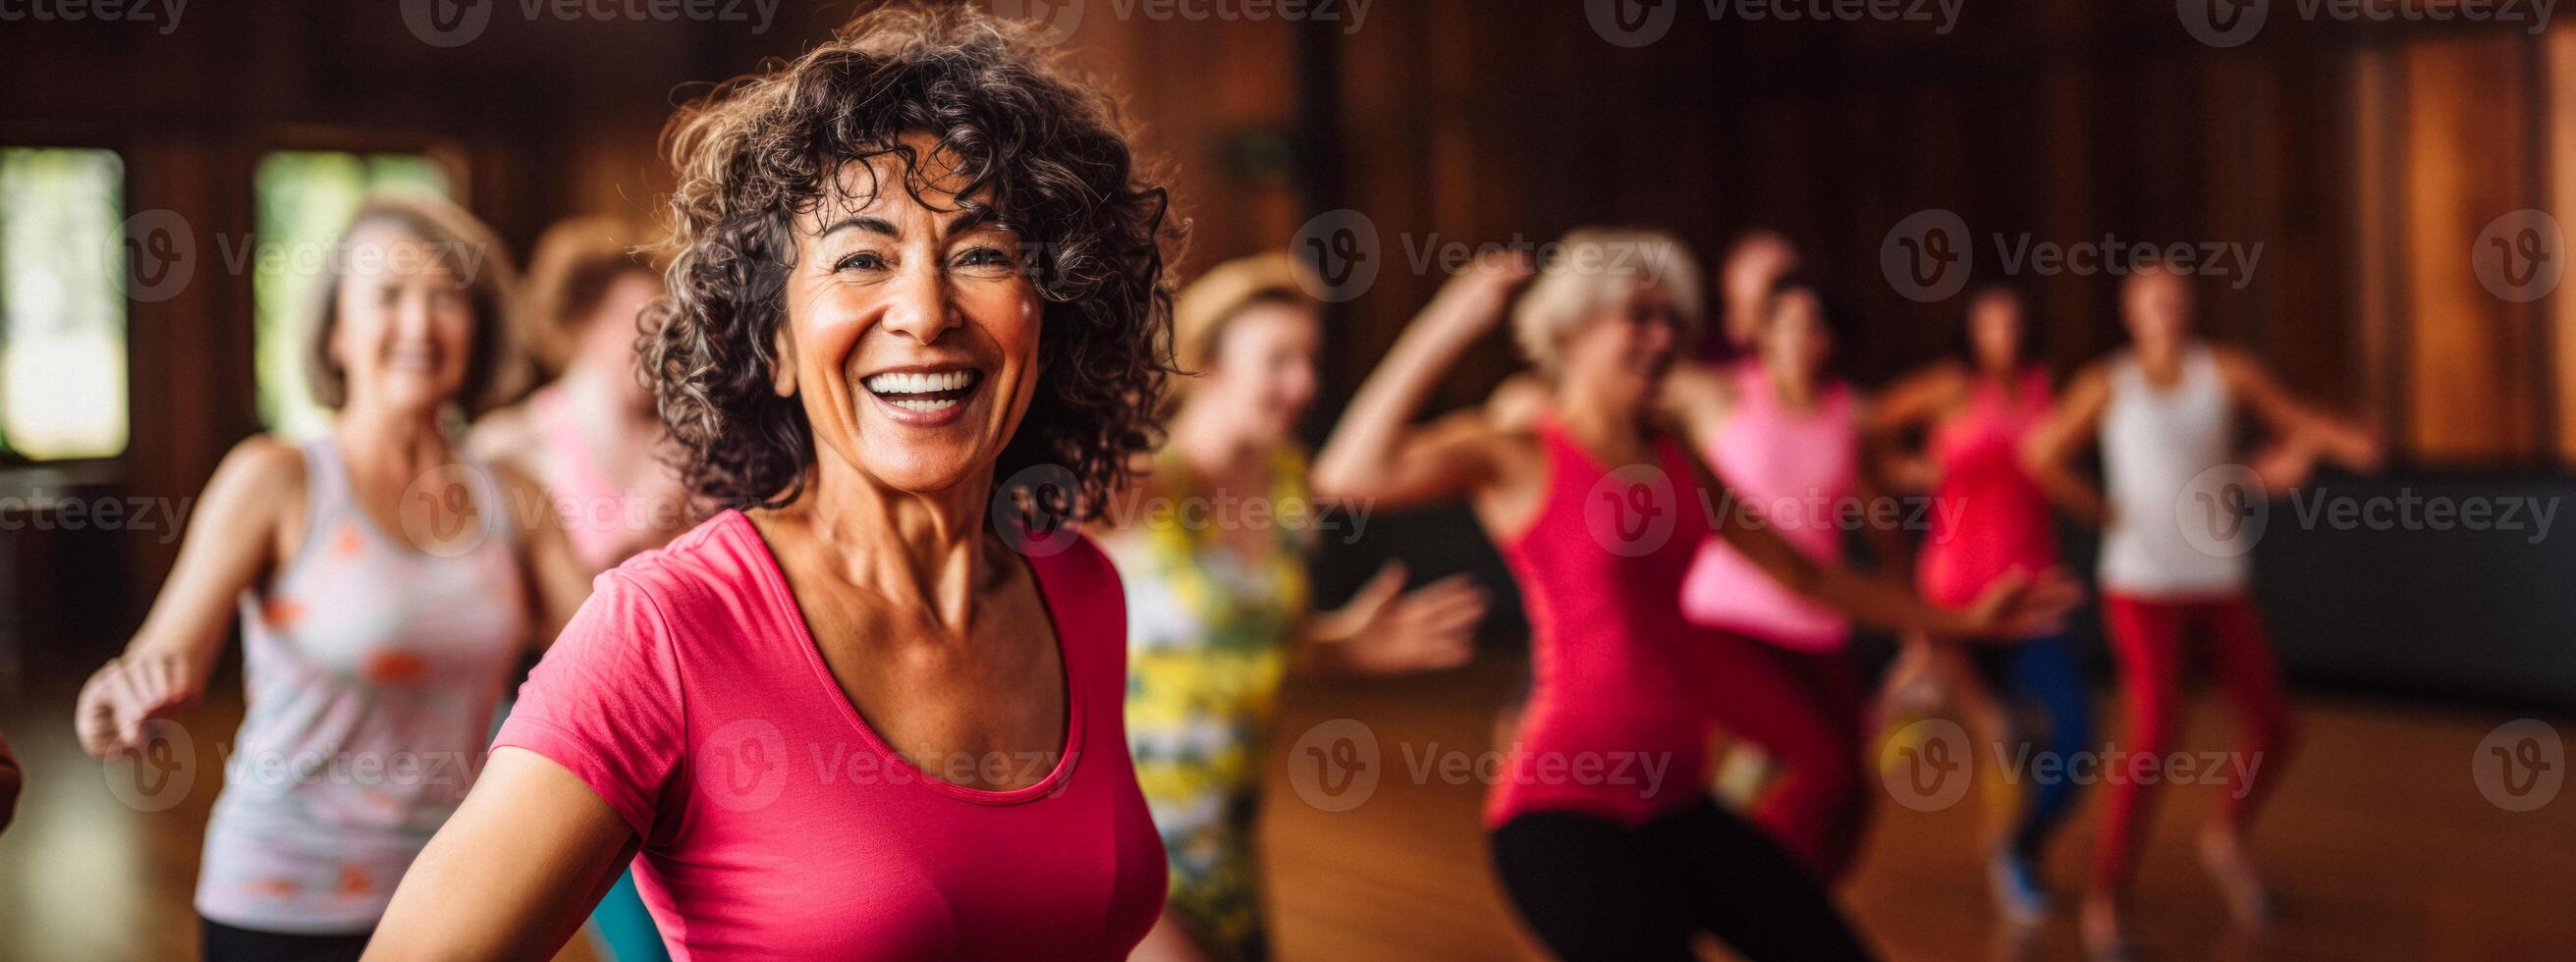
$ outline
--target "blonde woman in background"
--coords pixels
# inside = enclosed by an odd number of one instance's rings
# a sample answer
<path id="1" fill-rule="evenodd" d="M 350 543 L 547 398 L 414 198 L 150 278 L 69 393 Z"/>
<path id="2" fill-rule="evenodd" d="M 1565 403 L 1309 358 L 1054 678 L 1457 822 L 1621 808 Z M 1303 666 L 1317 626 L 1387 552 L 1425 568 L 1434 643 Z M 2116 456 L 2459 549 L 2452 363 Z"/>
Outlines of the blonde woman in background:
<path id="1" fill-rule="evenodd" d="M 1306 555 L 1314 545 L 1318 504 L 1308 503 L 1305 454 L 1295 428 L 1316 394 L 1322 327 L 1318 306 L 1298 284 L 1302 265 L 1280 252 L 1220 264 L 1181 293 L 1175 307 L 1175 354 L 1182 371 L 1167 444 L 1139 467 L 1137 486 L 1112 507 L 1117 529 L 1103 539 L 1124 577 L 1129 616 L 1130 680 L 1125 723 L 1135 766 L 1170 861 L 1170 897 L 1161 919 L 1136 956 L 1159 959 L 1259 959 L 1268 955 L 1252 837 L 1263 743 L 1283 678 L 1293 669 L 1380 676 L 1450 668 L 1466 663 L 1487 598 L 1461 575 L 1406 593 L 1403 567 L 1386 565 L 1342 608 L 1312 613 Z"/>

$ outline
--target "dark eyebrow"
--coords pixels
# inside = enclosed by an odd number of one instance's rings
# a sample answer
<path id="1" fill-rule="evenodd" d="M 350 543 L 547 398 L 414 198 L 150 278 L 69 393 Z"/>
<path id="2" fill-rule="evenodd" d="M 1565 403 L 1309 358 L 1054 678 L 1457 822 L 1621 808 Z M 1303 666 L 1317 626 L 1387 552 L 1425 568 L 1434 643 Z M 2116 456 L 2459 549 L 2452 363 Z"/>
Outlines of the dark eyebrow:
<path id="1" fill-rule="evenodd" d="M 989 227 L 1007 230 L 1013 229 L 991 207 L 977 207 L 963 211 L 953 218 L 947 226 L 947 233 L 952 235 Z"/>
<path id="2" fill-rule="evenodd" d="M 858 229 L 890 237 L 896 237 L 900 234 L 891 223 L 881 218 L 863 215 L 849 217 L 828 226 L 817 237 L 826 238 L 844 229 Z"/>

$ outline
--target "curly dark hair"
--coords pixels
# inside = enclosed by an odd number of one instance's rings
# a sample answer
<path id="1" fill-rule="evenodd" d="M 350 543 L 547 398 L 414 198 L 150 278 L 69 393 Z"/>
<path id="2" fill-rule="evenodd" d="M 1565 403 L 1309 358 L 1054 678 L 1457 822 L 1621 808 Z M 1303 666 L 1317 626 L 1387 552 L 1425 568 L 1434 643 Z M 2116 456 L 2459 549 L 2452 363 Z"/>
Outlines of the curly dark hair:
<path id="1" fill-rule="evenodd" d="M 662 417 L 678 445 L 681 473 L 693 492 L 721 504 L 781 507 L 800 496 L 816 450 L 800 402 L 773 393 L 774 336 L 784 318 L 782 292 L 795 260 L 796 220 L 824 202 L 844 165 L 889 156 L 902 165 L 905 189 L 920 198 L 926 158 L 900 138 L 926 134 L 939 167 L 961 179 L 959 206 L 989 209 L 1021 234 L 1025 270 L 1043 300 L 1039 379 L 1027 413 L 998 459 L 995 476 L 1004 496 L 1044 519 L 1088 520 L 1126 479 L 1131 458 L 1161 441 L 1157 413 L 1169 374 L 1172 294 L 1164 263 L 1177 255 L 1186 226 L 1171 219 L 1159 169 L 1131 146 L 1118 103 L 1044 51 L 1017 26 L 967 8 L 899 4 L 862 12 L 829 41 L 794 59 L 721 84 L 673 118 L 662 137 L 678 179 L 670 204 L 668 299 L 651 319 L 640 353 Z M 1053 473 L 1055 485 L 1028 480 Z"/>

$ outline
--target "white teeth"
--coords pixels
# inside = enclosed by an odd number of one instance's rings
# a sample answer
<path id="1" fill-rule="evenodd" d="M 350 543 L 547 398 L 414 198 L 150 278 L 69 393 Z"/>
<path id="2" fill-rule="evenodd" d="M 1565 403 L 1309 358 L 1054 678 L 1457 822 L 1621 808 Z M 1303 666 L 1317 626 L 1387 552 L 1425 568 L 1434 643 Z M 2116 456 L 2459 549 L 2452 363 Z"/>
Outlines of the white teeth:
<path id="1" fill-rule="evenodd" d="M 934 373 L 889 373 L 872 376 L 864 380 L 865 386 L 872 391 L 882 394 L 912 394 L 961 389 L 969 385 L 973 376 L 968 369 Z"/>
<path id="2" fill-rule="evenodd" d="M 903 409 L 918 412 L 937 412 L 956 406 L 959 402 L 951 400 L 909 399 L 894 399 L 887 402 Z"/>

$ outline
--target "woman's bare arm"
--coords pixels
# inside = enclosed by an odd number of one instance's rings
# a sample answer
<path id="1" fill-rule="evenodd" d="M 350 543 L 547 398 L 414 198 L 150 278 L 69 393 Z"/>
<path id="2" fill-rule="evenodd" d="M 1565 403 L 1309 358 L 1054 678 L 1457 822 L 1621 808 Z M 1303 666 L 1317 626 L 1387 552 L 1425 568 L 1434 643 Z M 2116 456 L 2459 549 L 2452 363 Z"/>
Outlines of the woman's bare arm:
<path id="1" fill-rule="evenodd" d="M 2261 421 L 2290 444 L 2310 450 L 2355 471 L 2375 471 L 2383 460 L 2383 445 L 2374 432 L 2361 425 L 2332 415 L 2300 398 L 2277 381 L 2268 368 L 2242 350 L 2222 346 L 2214 352 L 2229 389 Z"/>
<path id="2" fill-rule="evenodd" d="M 1748 505 L 1740 510 L 1723 512 L 1714 519 L 1715 533 L 1776 583 L 1863 623 L 1895 631 L 1913 631 L 1943 639 L 2018 640 L 2052 629 L 2080 598 L 2080 589 L 2058 572 L 2030 572 L 2000 578 L 1966 609 L 1950 609 L 1924 601 L 1900 581 L 1870 577 L 1839 564 L 1817 562 L 1796 550 Z M 1722 480 L 1695 457 L 1691 461 L 1697 483 L 1705 490 L 1704 504 L 1741 504 Z"/>
<path id="3" fill-rule="evenodd" d="M 581 562 L 573 550 L 559 514 L 553 508 L 548 492 L 529 476 L 503 462 L 495 467 L 513 525 L 524 535 L 518 547 L 535 619 L 532 642 L 539 651 L 550 645 L 589 594 L 594 572 Z"/>
<path id="4" fill-rule="evenodd" d="M 368 960 L 549 959 L 570 939 L 637 849 L 636 833 L 586 783 L 552 760 L 521 748 L 496 748 L 465 802 L 437 833 L 403 877 L 364 955 Z"/>
<path id="5" fill-rule="evenodd" d="M 2094 439 L 2110 400 L 2109 369 L 2097 363 L 2077 375 L 2047 418 L 2025 439 L 2022 455 L 2024 467 L 2046 495 L 2063 510 L 2089 524 L 2100 526 L 2110 521 L 2101 488 L 2077 472 L 2073 464 L 2076 454 Z"/>
<path id="6" fill-rule="evenodd" d="M 1315 496 L 1327 498 L 1371 498 L 1382 508 L 1399 508 L 1456 499 L 1487 477 L 1494 467 L 1491 447 L 1497 431 L 1479 415 L 1452 416 L 1430 426 L 1416 426 L 1411 421 L 1458 357 L 1498 322 L 1513 290 L 1530 275 L 1526 262 L 1487 257 L 1452 279 L 1402 334 L 1356 394 L 1312 467 L 1311 484 Z"/>
<path id="7" fill-rule="evenodd" d="M 121 656 L 101 667 L 85 684 L 76 702 L 75 723 L 82 748 L 102 758 L 141 743 L 143 722 L 191 708 L 202 695 L 234 619 L 240 598 L 275 562 L 281 526 L 303 504 L 304 470 L 301 452 L 293 446 L 264 436 L 247 439 L 234 447 L 210 479 L 189 520 L 178 558 L 142 625 Z"/>

